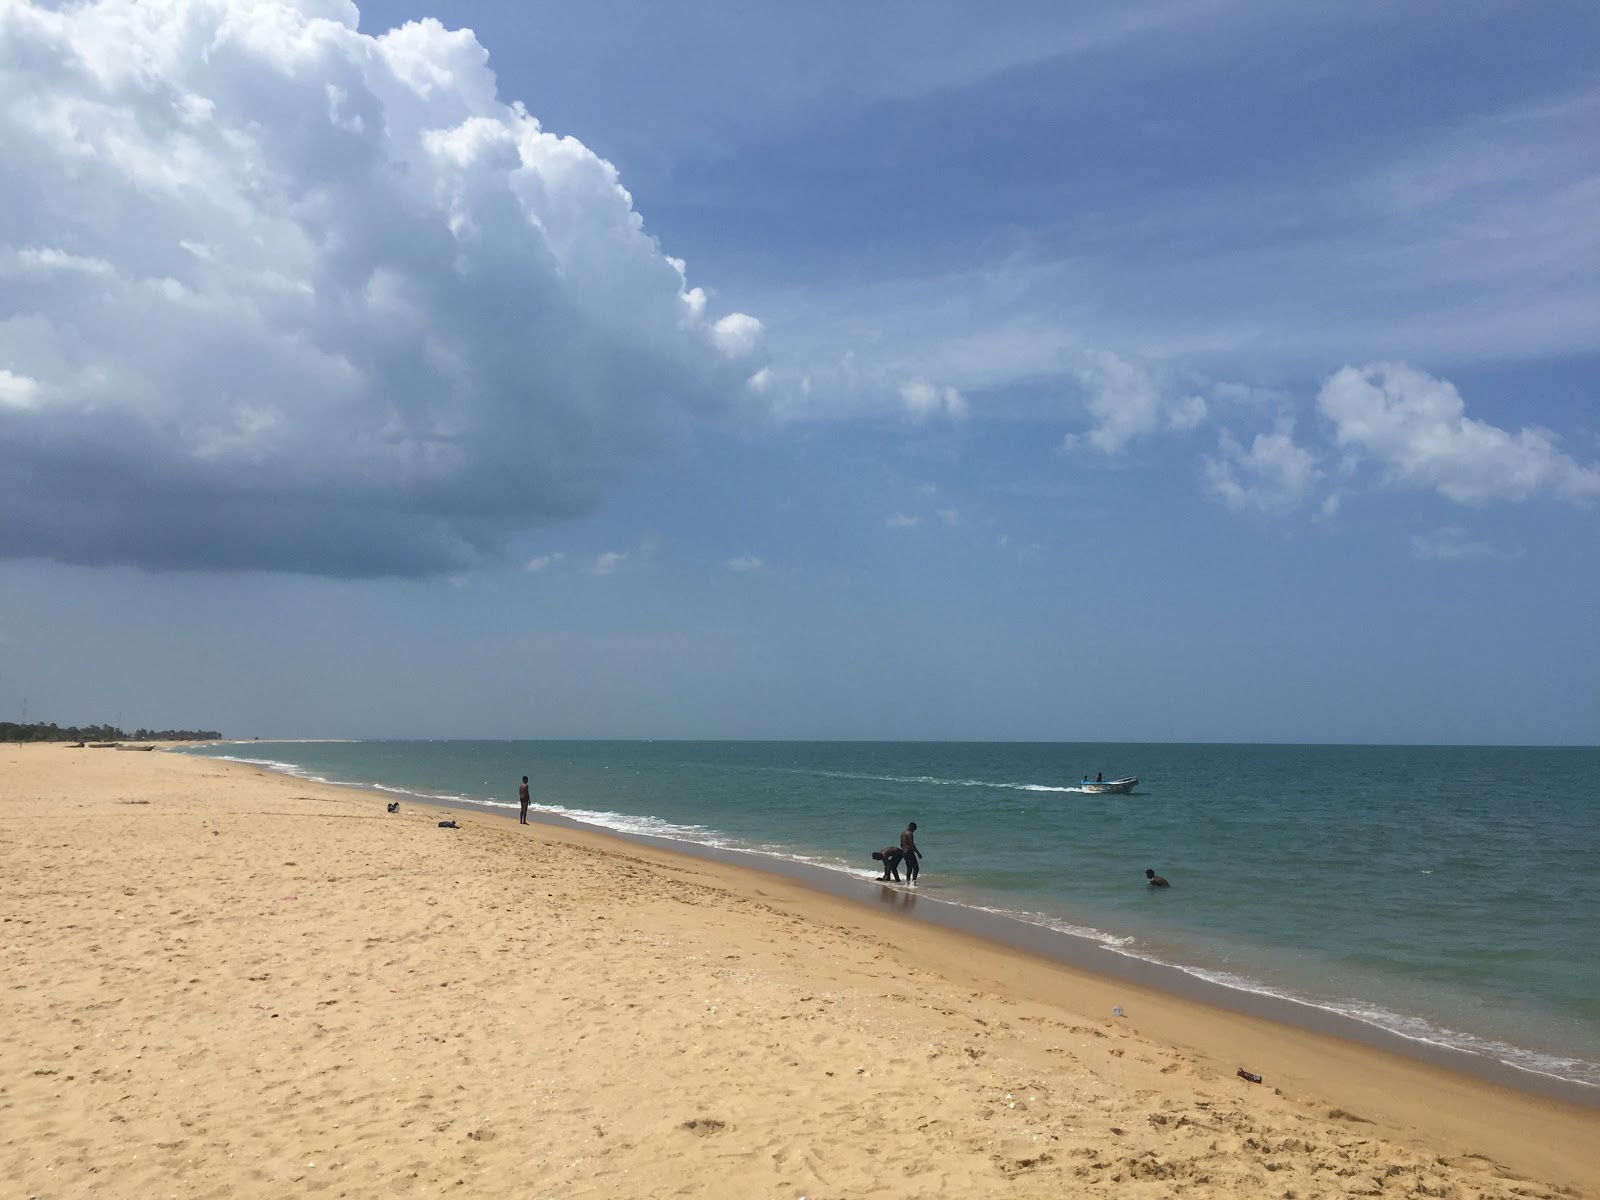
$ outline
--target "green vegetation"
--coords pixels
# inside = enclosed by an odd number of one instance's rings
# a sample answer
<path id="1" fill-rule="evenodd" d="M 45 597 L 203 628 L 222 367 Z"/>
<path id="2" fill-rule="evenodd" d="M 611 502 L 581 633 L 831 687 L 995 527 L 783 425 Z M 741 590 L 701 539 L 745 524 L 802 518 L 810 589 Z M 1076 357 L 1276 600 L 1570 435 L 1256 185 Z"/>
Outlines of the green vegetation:
<path id="1" fill-rule="evenodd" d="M 59 727 L 54 723 L 21 724 L 9 722 L 0 722 L 0 742 L 76 742 L 220 740 L 222 735 L 215 731 L 169 730 L 151 730 L 140 728 L 131 736 L 114 726 L 100 725 Z"/>

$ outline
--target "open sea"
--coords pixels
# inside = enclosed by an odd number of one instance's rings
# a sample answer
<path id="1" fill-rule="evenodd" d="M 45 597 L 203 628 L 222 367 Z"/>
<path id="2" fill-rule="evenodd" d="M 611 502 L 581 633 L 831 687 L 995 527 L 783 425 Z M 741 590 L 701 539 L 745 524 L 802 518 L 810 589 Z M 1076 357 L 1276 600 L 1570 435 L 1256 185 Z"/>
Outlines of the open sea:
<path id="1" fill-rule="evenodd" d="M 1600 1102 L 1600 749 L 1126 744 L 380 741 L 229 744 L 185 751 L 258 763 L 308 778 L 515 812 L 517 782 L 530 775 L 536 809 L 616 831 L 795 862 L 868 880 L 879 872 L 869 853 L 892 843 L 910 819 L 926 857 L 916 899 L 966 906 L 1088 939 L 1106 953 L 1163 964 L 1224 987 L 1300 1003 L 1419 1043 L 1454 1049 L 1526 1072 L 1527 1087 L 1554 1080 Z M 1094 773 L 1141 778 L 1131 796 L 1085 794 L 1075 782 Z M 1146 886 L 1143 872 L 1152 867 L 1173 885 L 1164 891 Z"/>

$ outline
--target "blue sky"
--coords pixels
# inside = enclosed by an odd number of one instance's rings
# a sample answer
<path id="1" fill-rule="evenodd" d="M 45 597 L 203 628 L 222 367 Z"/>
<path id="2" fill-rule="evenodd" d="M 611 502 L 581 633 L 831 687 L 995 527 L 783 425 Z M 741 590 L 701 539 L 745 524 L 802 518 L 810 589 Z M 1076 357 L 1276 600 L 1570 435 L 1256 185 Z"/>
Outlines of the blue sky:
<path id="1" fill-rule="evenodd" d="M 1600 729 L 1600 18 L 1588 4 L 744 5 L 115 2 L 60 4 L 0 6 L 0 717 L 219 728 L 231 736 L 695 737 L 1596 743 Z"/>

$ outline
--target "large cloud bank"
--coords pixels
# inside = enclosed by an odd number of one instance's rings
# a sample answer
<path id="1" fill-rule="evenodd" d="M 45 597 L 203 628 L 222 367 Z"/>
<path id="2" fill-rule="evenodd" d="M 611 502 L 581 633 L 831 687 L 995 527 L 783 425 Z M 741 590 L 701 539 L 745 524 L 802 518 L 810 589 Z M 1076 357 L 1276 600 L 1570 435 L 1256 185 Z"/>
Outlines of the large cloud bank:
<path id="1" fill-rule="evenodd" d="M 62 6 L 0 0 L 0 451 L 0 554 L 92 563 L 283 569 L 355 576 L 443 571 L 494 553 L 510 530 L 590 506 L 608 481 L 682 425 L 729 412 L 761 366 L 761 323 L 741 313 L 717 317 L 648 234 L 610 164 L 499 99 L 485 51 L 471 35 L 424 21 L 375 38 L 358 32 L 355 6 L 335 0 L 107 0 Z"/>

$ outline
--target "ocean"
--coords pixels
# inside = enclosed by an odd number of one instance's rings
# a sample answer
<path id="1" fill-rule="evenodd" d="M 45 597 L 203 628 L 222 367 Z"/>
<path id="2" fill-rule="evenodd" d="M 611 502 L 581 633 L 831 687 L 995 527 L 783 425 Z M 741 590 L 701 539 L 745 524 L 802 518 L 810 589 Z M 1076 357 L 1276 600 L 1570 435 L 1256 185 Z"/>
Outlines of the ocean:
<path id="1" fill-rule="evenodd" d="M 633 836 L 643 835 L 871 880 L 880 870 L 869 854 L 892 843 L 914 819 L 925 860 L 916 896 L 1084 938 L 1104 954 L 1158 963 L 1241 994 L 1266 996 L 1513 1069 L 1537 1091 L 1542 1080 L 1600 1098 L 1600 748 L 944 743 L 380 741 L 222 744 L 185 751 L 251 761 L 307 778 L 515 813 L 520 776 L 531 777 L 535 809 Z M 1103 772 L 1106 779 L 1139 776 L 1130 796 L 1085 794 L 1076 782 Z M 1169 890 L 1146 886 L 1147 867 L 1171 880 Z"/>

